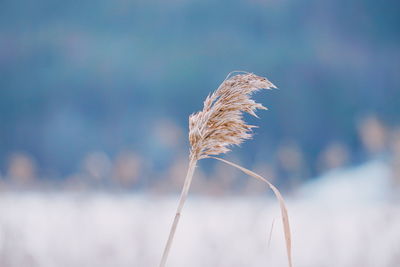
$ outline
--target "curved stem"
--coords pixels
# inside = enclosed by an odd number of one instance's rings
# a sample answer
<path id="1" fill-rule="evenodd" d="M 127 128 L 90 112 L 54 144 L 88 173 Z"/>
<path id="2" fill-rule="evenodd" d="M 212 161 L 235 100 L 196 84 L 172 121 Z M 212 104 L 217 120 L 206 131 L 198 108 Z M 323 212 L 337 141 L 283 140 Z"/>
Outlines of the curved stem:
<path id="1" fill-rule="evenodd" d="M 271 190 L 273 191 L 279 202 L 281 211 L 283 227 L 285 237 L 287 254 L 288 259 L 289 267 L 292 267 L 291 243 L 291 233 L 290 229 L 288 213 L 287 210 L 286 205 L 282 196 L 278 189 L 271 183 L 268 180 L 254 172 L 247 169 L 236 164 L 221 158 L 210 156 L 208 156 L 208 158 L 212 158 L 223 162 L 240 170 L 248 175 L 267 183 Z"/>
<path id="2" fill-rule="evenodd" d="M 182 210 L 188 194 L 193 176 L 197 161 L 194 157 L 190 157 L 190 160 L 188 169 L 187 173 L 182 190 L 178 206 L 176 212 L 176 213 L 169 235 L 161 260 L 160 267 L 165 267 L 166 263 L 172 243 L 173 241 L 177 226 L 178 225 Z"/>

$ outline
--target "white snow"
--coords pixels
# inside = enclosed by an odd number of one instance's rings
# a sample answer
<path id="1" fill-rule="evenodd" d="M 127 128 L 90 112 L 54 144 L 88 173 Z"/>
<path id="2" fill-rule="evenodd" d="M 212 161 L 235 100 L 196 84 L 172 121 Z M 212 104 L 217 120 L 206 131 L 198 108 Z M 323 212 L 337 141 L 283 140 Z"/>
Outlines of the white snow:
<path id="1" fill-rule="evenodd" d="M 178 197 L 160 197 L 145 195 L 120 195 L 101 193 L 82 194 L 62 193 L 1 193 L 0 198 L 0 267 L 137 267 L 158 266 L 162 251 L 174 214 Z M 400 209 L 396 203 L 392 203 L 386 199 L 389 188 L 387 165 L 379 162 L 372 162 L 354 169 L 333 172 L 324 176 L 300 190 L 300 197 L 287 200 L 293 235 L 293 259 L 295 267 L 400 267 Z M 262 197 L 212 198 L 190 196 L 181 219 L 168 263 L 172 267 L 184 267 L 287 266 L 278 206 L 275 199 Z M 269 247 L 268 240 L 272 221 L 275 221 Z"/>

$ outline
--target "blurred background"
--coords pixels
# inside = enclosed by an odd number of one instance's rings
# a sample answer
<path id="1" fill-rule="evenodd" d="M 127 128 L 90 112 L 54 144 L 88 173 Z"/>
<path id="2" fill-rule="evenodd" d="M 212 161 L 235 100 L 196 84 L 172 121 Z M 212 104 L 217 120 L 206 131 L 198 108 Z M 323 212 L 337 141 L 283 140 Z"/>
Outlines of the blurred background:
<path id="1" fill-rule="evenodd" d="M 400 211 L 397 207 L 400 196 L 400 21 L 398 1 L 342 0 L 258 0 L 204 1 L 182 0 L 50 1 L 2 0 L 0 4 L 0 266 L 155 266 L 160 256 L 187 168 L 188 148 L 188 115 L 201 109 L 206 95 L 216 89 L 230 71 L 238 70 L 248 71 L 269 78 L 279 89 L 258 93 L 254 98 L 270 109 L 258 113 L 260 119 L 246 118 L 250 123 L 258 125 L 253 139 L 234 149 L 226 157 L 269 178 L 287 196 L 294 226 L 295 262 L 300 266 L 400 266 Z M 199 211 L 184 218 L 194 222 L 183 229 L 170 266 L 260 266 L 268 260 L 278 266 L 286 266 L 284 255 L 273 259 L 274 243 L 283 252 L 279 234 L 267 250 L 266 235 L 279 213 L 268 214 L 276 208 L 263 185 L 218 162 L 203 160 L 196 171 L 192 192 Z M 341 263 L 329 265 L 321 252 L 321 243 L 328 243 L 330 257 L 342 259 Z M 192 231 L 200 231 L 199 237 L 209 234 L 211 244 L 193 240 Z M 348 233 L 354 233 L 354 251 L 340 248 L 350 244 Z M 75 234 L 86 224 L 88 233 L 79 239 Z M 242 247 L 254 247 L 255 255 L 242 254 Z M 181 251 L 200 261 L 188 263 L 189 257 L 179 257 Z M 234 236 L 238 247 L 224 247 Z M 232 224 L 231 228 L 217 226 L 217 222 Z M 254 229 L 254 239 L 248 238 L 248 230 Z M 108 257 L 96 263 L 98 253 Z M 202 219 L 204 223 L 201 231 L 195 227 Z M 226 206 L 232 214 L 224 217 Z M 198 252 L 199 247 L 214 249 Z M 73 249 L 76 240 L 82 247 Z M 321 221 L 313 219 L 314 214 L 318 214 Z M 157 237 L 151 229 L 159 228 Z M 64 241 L 56 247 L 54 240 Z M 236 214 L 249 214 L 244 219 Z M 238 219 L 245 221 L 238 227 Z"/>

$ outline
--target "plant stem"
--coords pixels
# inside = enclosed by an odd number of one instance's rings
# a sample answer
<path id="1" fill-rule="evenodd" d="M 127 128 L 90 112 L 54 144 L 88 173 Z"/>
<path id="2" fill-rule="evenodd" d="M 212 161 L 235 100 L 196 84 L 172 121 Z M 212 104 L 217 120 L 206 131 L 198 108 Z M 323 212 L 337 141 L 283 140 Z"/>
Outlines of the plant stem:
<path id="1" fill-rule="evenodd" d="M 181 214 L 182 210 L 188 194 L 193 176 L 197 161 L 198 160 L 191 156 L 190 158 L 189 165 L 187 173 L 182 190 L 179 202 L 176 213 L 169 235 L 161 260 L 160 267 L 165 267 L 165 266 L 169 253 L 174 237 L 175 233 Z"/>
<path id="2" fill-rule="evenodd" d="M 288 261 L 289 267 L 293 266 L 292 262 L 291 243 L 291 233 L 290 229 L 289 218 L 285 202 L 281 194 L 277 188 L 271 183 L 266 179 L 258 174 L 243 167 L 231 162 L 221 158 L 210 156 L 208 156 L 208 158 L 212 158 L 223 162 L 240 170 L 248 175 L 260 180 L 266 183 L 274 193 L 279 202 L 282 218 L 283 229 L 285 237 Z"/>

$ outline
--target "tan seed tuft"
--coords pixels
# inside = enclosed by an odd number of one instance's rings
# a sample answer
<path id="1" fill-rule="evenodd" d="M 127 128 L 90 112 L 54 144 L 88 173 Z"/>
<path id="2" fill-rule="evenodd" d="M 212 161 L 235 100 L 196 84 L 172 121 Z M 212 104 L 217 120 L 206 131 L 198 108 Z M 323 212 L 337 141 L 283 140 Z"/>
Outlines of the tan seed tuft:
<path id="1" fill-rule="evenodd" d="M 204 107 L 202 111 L 192 114 L 189 118 L 189 139 L 191 146 L 191 157 L 198 160 L 212 155 L 216 155 L 230 151 L 230 146 L 240 144 L 247 139 L 251 139 L 254 126 L 246 124 L 243 118 L 243 113 L 246 112 L 256 117 L 255 111 L 258 109 L 267 109 L 261 104 L 257 103 L 250 98 L 253 92 L 263 89 L 267 89 L 276 88 L 269 80 L 251 73 L 246 73 L 233 76 L 223 82 L 216 91 L 207 97 L 204 103 Z"/>

